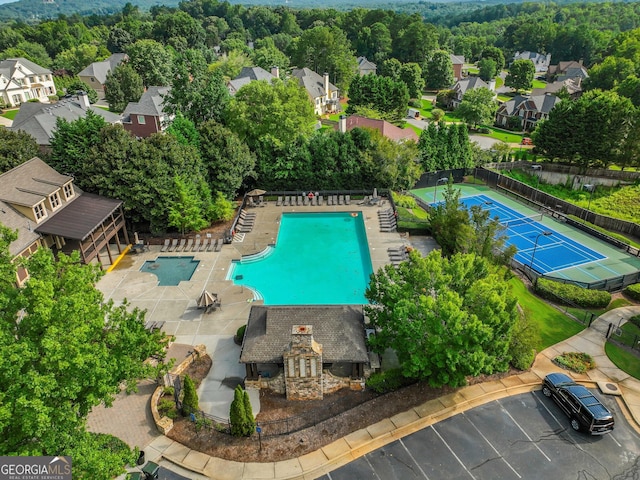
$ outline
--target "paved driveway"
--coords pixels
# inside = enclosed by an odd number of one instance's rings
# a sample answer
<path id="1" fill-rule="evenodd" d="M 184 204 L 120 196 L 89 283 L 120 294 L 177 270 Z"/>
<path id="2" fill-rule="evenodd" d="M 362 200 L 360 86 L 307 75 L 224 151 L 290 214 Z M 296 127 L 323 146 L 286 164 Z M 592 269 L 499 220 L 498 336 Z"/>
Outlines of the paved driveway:
<path id="1" fill-rule="evenodd" d="M 371 479 L 390 480 L 431 479 L 536 479 L 540 478 L 571 479 L 637 478 L 640 474 L 640 437 L 630 428 L 612 397 L 602 398 L 616 416 L 617 424 L 613 434 L 595 437 L 572 431 L 568 419 L 554 402 L 544 397 L 540 390 L 498 400 L 447 419 L 374 451 L 345 466 L 322 477 L 323 480 Z"/>

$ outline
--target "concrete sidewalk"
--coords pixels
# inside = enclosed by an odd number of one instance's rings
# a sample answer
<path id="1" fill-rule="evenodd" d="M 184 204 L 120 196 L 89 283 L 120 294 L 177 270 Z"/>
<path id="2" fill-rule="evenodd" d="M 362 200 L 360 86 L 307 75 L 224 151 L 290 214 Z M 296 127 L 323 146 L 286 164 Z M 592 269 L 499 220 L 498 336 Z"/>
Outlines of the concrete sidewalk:
<path id="1" fill-rule="evenodd" d="M 544 375 L 560 370 L 551 360 L 563 352 L 574 351 L 588 353 L 596 360 L 596 368 L 583 375 L 570 373 L 572 377 L 591 388 L 599 387 L 618 396 L 620 406 L 633 428 L 640 433 L 640 381 L 617 369 L 604 353 L 605 336 L 610 322 L 617 326 L 633 315 L 640 314 L 640 306 L 618 308 L 606 313 L 594 321 L 591 327 L 568 339 L 545 350 L 538 355 L 530 371 L 496 381 L 487 382 L 462 388 L 453 393 L 431 401 L 355 432 L 320 449 L 297 458 L 279 462 L 253 463 L 242 463 L 215 458 L 188 448 L 163 436 L 154 439 L 144 450 L 148 459 L 160 462 L 165 460 L 203 476 L 216 480 L 249 479 L 311 479 L 316 478 L 382 446 L 464 411 L 504 397 L 539 389 Z"/>

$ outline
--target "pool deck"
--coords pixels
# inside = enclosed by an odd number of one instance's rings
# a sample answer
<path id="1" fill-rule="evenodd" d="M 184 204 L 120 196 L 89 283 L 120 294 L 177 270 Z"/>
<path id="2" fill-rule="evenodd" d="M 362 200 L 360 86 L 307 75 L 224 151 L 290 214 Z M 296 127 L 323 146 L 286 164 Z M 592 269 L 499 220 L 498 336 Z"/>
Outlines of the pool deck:
<path id="1" fill-rule="evenodd" d="M 240 347 L 234 344 L 233 336 L 238 328 L 246 324 L 252 304 L 262 304 L 261 300 L 254 300 L 253 292 L 226 279 L 233 260 L 262 251 L 276 240 L 281 214 L 289 212 L 362 212 L 368 241 L 373 271 L 390 263 L 386 248 L 409 244 L 426 254 L 436 246 L 429 237 L 404 237 L 396 232 L 380 232 L 378 209 L 390 207 L 388 203 L 379 206 L 359 205 L 316 206 L 276 207 L 274 202 L 268 202 L 267 206 L 251 208 L 257 215 L 252 231 L 222 247 L 221 252 L 160 252 L 160 246 L 151 246 L 149 251 L 136 254 L 127 254 L 117 266 L 100 280 L 97 286 L 107 300 L 113 300 L 116 305 L 122 304 L 126 299 L 131 308 L 136 307 L 147 311 L 146 321 L 164 322 L 162 330 L 175 337 L 176 343 L 188 345 L 205 345 L 213 360 L 211 371 L 199 388 L 200 406 L 204 411 L 222 418 L 227 418 L 230 404 L 233 398 L 233 389 L 245 376 L 245 366 L 239 363 Z M 176 286 L 159 286 L 156 275 L 139 271 L 145 261 L 154 259 L 159 256 L 192 256 L 200 262 L 191 279 Z M 196 301 L 204 289 L 218 295 L 222 303 L 221 308 L 209 313 L 197 308 Z M 110 434 L 108 422 L 92 421 L 91 416 L 89 423 L 92 430 Z M 259 399 L 251 398 L 255 413 L 259 412 Z M 130 439 L 131 444 L 141 446 L 138 439 L 136 444 Z"/>

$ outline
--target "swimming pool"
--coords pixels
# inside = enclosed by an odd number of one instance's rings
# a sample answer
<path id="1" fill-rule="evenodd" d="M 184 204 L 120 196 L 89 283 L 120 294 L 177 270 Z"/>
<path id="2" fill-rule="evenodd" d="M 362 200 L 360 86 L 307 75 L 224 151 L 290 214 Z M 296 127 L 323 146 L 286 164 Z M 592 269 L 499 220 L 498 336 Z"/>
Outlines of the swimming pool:
<path id="1" fill-rule="evenodd" d="M 256 297 L 264 299 L 265 305 L 298 305 L 363 304 L 368 303 L 364 295 L 370 276 L 373 272 L 362 212 L 324 212 L 320 213 L 284 213 L 282 217 L 276 245 L 257 255 L 234 261 L 227 277 L 236 284 L 249 287 L 256 293 Z"/>
<path id="2" fill-rule="evenodd" d="M 139 271 L 151 273 L 157 276 L 159 281 L 159 286 L 177 286 L 182 281 L 190 280 L 200 261 L 194 260 L 194 256 L 177 256 L 173 257 L 165 256 L 161 256 L 153 260 L 146 261 Z"/>

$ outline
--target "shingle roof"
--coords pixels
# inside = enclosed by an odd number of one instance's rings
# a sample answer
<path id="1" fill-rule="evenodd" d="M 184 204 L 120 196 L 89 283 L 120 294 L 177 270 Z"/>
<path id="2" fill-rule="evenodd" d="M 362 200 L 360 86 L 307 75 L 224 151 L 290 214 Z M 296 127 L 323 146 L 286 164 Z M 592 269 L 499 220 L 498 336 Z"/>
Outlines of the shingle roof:
<path id="1" fill-rule="evenodd" d="M 479 77 L 471 76 L 473 77 L 467 77 L 463 79 L 458 81 L 454 89 L 457 88 L 461 93 L 463 95 L 469 90 L 480 88 L 485 88 L 490 89 L 489 85 L 485 82 Z"/>
<path id="2" fill-rule="evenodd" d="M 30 61 L 25 58 L 20 57 L 18 58 L 11 58 L 0 61 L 0 73 L 4 74 L 10 78 L 13 77 L 15 71 L 19 64 L 22 65 L 35 74 L 50 74 L 51 70 L 40 66 Z"/>
<path id="3" fill-rule="evenodd" d="M 517 108 L 522 102 L 528 100 L 528 97 L 520 95 L 516 95 L 516 96 L 509 100 L 501 104 L 499 108 L 497 113 L 504 115 L 510 116 L 514 115 Z"/>
<path id="4" fill-rule="evenodd" d="M 317 98 L 329 93 L 330 92 L 325 92 L 324 85 L 324 77 L 306 67 L 305 68 L 292 70 L 292 76 L 298 78 L 300 83 L 307 91 L 312 98 Z M 329 89 L 332 91 L 337 91 L 337 87 L 331 83 L 329 83 Z"/>
<path id="5" fill-rule="evenodd" d="M 92 231 L 120 207 L 122 201 L 87 193 L 82 193 L 46 221 L 35 228 L 36 233 L 55 235 L 70 239 L 81 241 L 90 235 Z"/>
<path id="6" fill-rule="evenodd" d="M 384 120 L 378 119 L 373 119 L 356 115 L 347 116 L 347 130 L 349 131 L 354 128 L 371 128 L 379 131 L 385 137 L 395 141 L 404 140 L 412 140 L 417 142 L 420 139 L 413 129 L 409 128 L 402 129 Z"/>
<path id="7" fill-rule="evenodd" d="M 375 71 L 377 69 L 377 65 L 374 63 L 370 61 L 365 57 L 361 56 L 357 58 L 358 69 L 361 71 L 364 70 L 371 70 Z"/>
<path id="8" fill-rule="evenodd" d="M 465 62 L 465 57 L 462 55 L 458 55 L 450 54 L 450 58 L 452 62 L 452 64 L 464 64 Z"/>
<path id="9" fill-rule="evenodd" d="M 125 53 L 114 53 L 104 61 L 94 62 L 77 74 L 78 76 L 93 77 L 100 83 L 104 85 L 108 73 L 114 69 L 124 60 L 128 58 Z"/>
<path id="10" fill-rule="evenodd" d="M 313 339 L 323 347 L 323 362 L 330 363 L 340 362 L 361 363 L 368 362 L 368 356 L 366 347 L 362 308 L 357 306 L 268 306 L 260 305 L 251 307 L 240 359 L 241 363 L 282 363 L 282 355 L 290 344 L 292 326 L 297 325 L 311 325 L 313 329 Z"/>
<path id="11" fill-rule="evenodd" d="M 238 75 L 233 79 L 236 80 L 243 78 L 248 78 L 251 80 L 265 80 L 270 81 L 276 77 L 259 66 L 255 67 L 243 67 L 239 75 Z"/>
<path id="12" fill-rule="evenodd" d="M 49 145 L 55 129 L 57 118 L 62 118 L 70 122 L 85 117 L 88 110 L 103 117 L 107 123 L 119 123 L 121 120 L 119 115 L 91 106 L 87 108 L 83 106 L 82 102 L 78 96 L 74 96 L 69 98 L 64 98 L 57 102 L 50 104 L 29 102 L 21 104 L 20 109 L 14 120 L 12 125 L 9 129 L 15 131 L 23 131 L 33 136 L 39 145 Z"/>
<path id="13" fill-rule="evenodd" d="M 123 117 L 125 120 L 131 116 L 129 115 L 138 115 L 161 116 L 163 115 L 163 97 L 170 91 L 170 87 L 166 86 L 151 86 L 143 94 L 138 102 L 130 102 L 123 113 Z"/>
<path id="14" fill-rule="evenodd" d="M 9 245 L 9 252 L 13 257 L 19 254 L 26 248 L 35 242 L 41 236 L 33 230 L 33 222 L 17 211 L 8 203 L 0 201 L 0 224 L 4 225 L 17 232 L 17 239 Z"/>
<path id="15" fill-rule="evenodd" d="M 9 203 L 24 206 L 30 208 L 39 203 L 59 189 L 65 184 L 72 180 L 72 177 L 65 175 L 59 173 L 39 158 L 35 157 L 27 161 L 0 175 L 0 200 Z"/>

